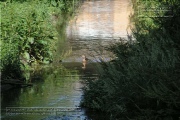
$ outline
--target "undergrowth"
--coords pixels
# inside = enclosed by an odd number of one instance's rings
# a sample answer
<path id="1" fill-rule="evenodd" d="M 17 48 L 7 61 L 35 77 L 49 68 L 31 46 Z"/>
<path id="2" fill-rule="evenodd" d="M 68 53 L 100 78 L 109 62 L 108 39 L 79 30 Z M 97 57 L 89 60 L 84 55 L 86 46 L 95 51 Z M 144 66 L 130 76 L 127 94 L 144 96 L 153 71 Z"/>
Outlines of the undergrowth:
<path id="1" fill-rule="evenodd" d="M 53 54 L 56 50 L 56 44 L 58 40 L 58 32 L 56 28 L 59 24 L 65 24 L 63 19 L 64 15 L 72 15 L 74 11 L 74 7 L 78 2 L 78 0 L 72 0 L 74 1 L 68 0 L 32 0 L 34 1 L 28 0 L 1 0 L 0 4 L 1 10 L 1 53 L 0 57 L 1 63 L 0 70 L 1 68 L 1 79 L 22 79 L 22 70 L 28 69 L 32 63 L 43 64 L 47 64 L 53 62 Z M 64 18 L 67 22 L 67 18 Z"/>
<path id="2" fill-rule="evenodd" d="M 180 55 L 180 41 L 179 43 L 180 35 L 180 2 L 177 0 L 172 1 L 168 0 L 161 1 L 159 0 L 147 1 L 145 5 L 143 0 L 139 0 L 137 5 L 137 1 L 133 1 L 134 13 L 131 17 L 131 21 L 135 23 L 132 30 L 135 41 L 129 39 L 127 43 L 122 42 L 109 47 L 109 50 L 113 52 L 117 57 L 112 61 L 107 63 L 102 61 L 100 71 L 100 79 L 93 81 L 89 81 L 87 86 L 84 89 L 84 99 L 81 105 L 95 110 L 105 112 L 110 115 L 112 119 L 118 119 L 126 118 L 124 119 L 143 120 L 178 120 L 180 116 Z M 138 9 L 140 4 L 141 5 L 146 8 L 163 6 L 170 5 L 168 6 L 173 6 L 173 16 L 169 17 L 162 17 L 167 15 L 166 13 L 162 14 L 157 13 L 155 18 L 154 14 L 141 13 L 142 16 L 139 17 Z"/>

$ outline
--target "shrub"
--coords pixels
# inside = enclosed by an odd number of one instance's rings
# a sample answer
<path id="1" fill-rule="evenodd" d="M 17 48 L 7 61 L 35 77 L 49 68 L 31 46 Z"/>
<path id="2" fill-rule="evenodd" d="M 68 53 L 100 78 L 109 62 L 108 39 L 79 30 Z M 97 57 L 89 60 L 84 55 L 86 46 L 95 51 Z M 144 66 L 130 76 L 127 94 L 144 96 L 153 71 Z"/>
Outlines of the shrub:
<path id="1" fill-rule="evenodd" d="M 39 1 L 37 0 L 33 1 L 27 0 L 24 1 L 20 0 L 7 0 L 3 2 L 0 2 L 0 6 L 2 11 L 1 18 L 1 56 L 0 61 L 1 59 L 1 65 L 2 79 L 5 79 L 5 76 L 10 78 L 9 74 L 14 74 L 12 75 L 19 79 L 19 75 L 24 68 L 26 68 L 33 63 L 49 63 L 53 61 L 53 54 L 56 50 L 55 46 L 57 42 L 58 32 L 53 24 L 54 20 L 55 20 L 56 24 L 64 24 L 60 21 L 59 16 L 63 14 L 62 10 L 67 12 L 67 14 L 72 13 L 72 11 L 73 3 L 78 0 L 68 1 L 68 2 L 60 0 L 43 0 Z M 51 18 L 56 16 L 56 21 L 54 17 L 54 19 Z M 17 75 L 15 71 L 19 71 Z"/>
<path id="2" fill-rule="evenodd" d="M 89 82 L 87 88 L 85 88 L 85 93 L 83 105 L 87 107 L 102 111 L 108 112 L 110 114 L 115 118 L 131 118 L 141 120 L 167 119 L 171 120 L 174 119 L 178 119 L 180 111 L 180 77 L 179 73 L 180 69 L 179 64 L 179 34 L 178 36 L 180 25 L 177 21 L 180 21 L 179 9 L 175 8 L 174 17 L 166 18 L 142 17 L 137 17 L 136 11 L 132 18 L 135 22 L 135 29 L 133 29 L 133 35 L 136 40 L 135 42 L 130 39 L 128 43 L 119 43 L 110 47 L 109 50 L 114 52 L 117 58 L 109 63 L 102 62 L 102 67 L 100 72 L 100 76 L 99 80 Z M 155 0 L 150 3 L 157 3 L 156 5 L 163 4 Z M 180 2 L 176 1 L 171 5 L 176 6 Z M 135 6 L 133 10 L 137 11 L 137 6 Z M 177 27 L 168 27 L 171 25 L 175 26 Z M 164 4 L 169 2 L 171 2 L 167 0 Z M 173 18 L 177 22 L 172 21 Z M 173 35 L 171 31 L 174 31 Z"/>

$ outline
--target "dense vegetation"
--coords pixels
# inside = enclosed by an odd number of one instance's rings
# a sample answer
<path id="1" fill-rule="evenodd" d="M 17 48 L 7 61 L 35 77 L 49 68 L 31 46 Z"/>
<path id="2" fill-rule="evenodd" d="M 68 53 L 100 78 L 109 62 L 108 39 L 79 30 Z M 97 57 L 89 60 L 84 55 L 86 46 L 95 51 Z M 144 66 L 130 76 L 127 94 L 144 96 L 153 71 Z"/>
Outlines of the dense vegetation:
<path id="1" fill-rule="evenodd" d="M 116 118 L 126 119 L 149 120 L 178 120 L 180 116 L 180 33 L 180 0 L 139 0 L 139 3 L 135 0 L 133 2 L 134 13 L 131 17 L 131 22 L 135 24 L 132 30 L 135 41 L 129 39 L 129 42 L 125 43 L 119 43 L 110 47 L 109 50 L 113 51 L 117 58 L 109 63 L 102 62 L 102 68 L 100 71 L 100 76 L 98 80 L 93 81 L 89 81 L 87 87 L 85 87 L 85 92 L 84 99 L 82 103 L 83 106 L 96 110 L 105 112 L 109 114 L 113 120 Z M 168 5 L 173 8 L 173 11 L 160 11 L 159 7 L 166 10 Z M 152 7 L 158 8 L 158 11 L 152 13 L 151 11 L 146 11 L 149 10 L 155 9 Z"/>
<path id="2" fill-rule="evenodd" d="M 4 81 L 4 79 L 23 79 L 22 72 L 25 69 L 33 63 L 49 63 L 53 61 L 53 54 L 55 50 L 56 52 L 55 46 L 58 39 L 58 32 L 55 26 L 58 26 L 58 24 L 65 24 L 63 20 L 64 15 L 71 16 L 74 11 L 74 8 L 77 4 L 78 0 L 1 0 L 0 4 L 1 10 L 1 42 L 0 40 L 1 48 L 1 55 L 0 57 L 1 63 L 0 67 L 1 71 L 1 77 Z M 68 18 L 64 18 L 66 22 Z"/>

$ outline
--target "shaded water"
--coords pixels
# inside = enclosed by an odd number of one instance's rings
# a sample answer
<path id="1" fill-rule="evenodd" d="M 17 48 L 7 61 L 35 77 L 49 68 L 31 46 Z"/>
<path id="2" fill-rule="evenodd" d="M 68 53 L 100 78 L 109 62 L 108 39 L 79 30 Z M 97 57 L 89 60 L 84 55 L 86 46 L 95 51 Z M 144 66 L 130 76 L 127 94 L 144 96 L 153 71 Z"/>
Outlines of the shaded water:
<path id="1" fill-rule="evenodd" d="M 23 88 L 19 89 L 15 89 L 3 92 L 1 96 L 2 115 L 1 116 L 2 119 L 11 120 L 35 120 L 44 119 L 51 120 L 49 119 L 58 120 L 64 119 L 67 120 L 85 120 L 83 119 L 104 120 L 109 118 L 99 113 L 88 114 L 84 109 L 79 111 L 78 107 L 83 96 L 82 88 L 87 80 L 92 80 L 97 79 L 97 62 L 103 58 L 109 61 L 113 55 L 105 50 L 105 46 L 118 41 L 120 37 L 127 38 L 127 31 L 130 33 L 128 29 L 129 23 L 128 17 L 130 13 L 131 9 L 130 0 L 92 0 L 90 1 L 84 1 L 79 11 L 73 20 L 70 21 L 66 31 L 67 39 L 63 31 L 60 31 L 61 42 L 59 44 L 58 51 L 59 52 L 67 51 L 71 49 L 71 54 L 67 55 L 66 59 L 62 60 L 62 63 L 55 62 L 54 64 L 45 67 L 38 71 L 29 72 L 30 76 L 30 82 L 34 84 L 32 87 Z M 85 69 L 82 69 L 82 55 L 86 55 L 90 60 Z M 24 114 L 8 114 L 14 112 L 12 108 L 8 108 L 6 107 L 26 107 L 21 110 Z M 57 60 L 63 59 L 62 58 L 59 53 L 58 53 L 56 57 Z M 54 108 L 58 111 L 51 110 L 51 112 L 46 110 Z M 69 111 L 74 108 L 74 111 Z M 32 110 L 27 109 L 31 108 Z"/>
<path id="2" fill-rule="evenodd" d="M 82 86 L 84 82 L 88 79 L 94 79 L 98 76 L 95 74 L 89 76 L 88 72 L 84 73 L 85 72 L 81 70 L 80 64 L 74 63 L 72 63 L 74 67 L 74 71 L 72 68 L 70 69 L 63 67 L 64 66 L 71 66 L 66 64 L 65 63 L 62 67 L 62 64 L 58 64 L 57 66 L 49 66 L 34 73 L 31 72 L 31 81 L 34 85 L 31 87 L 23 88 L 19 89 L 15 89 L 8 91 L 3 92 L 1 96 L 2 118 L 2 119 L 11 120 L 9 119 L 18 120 L 39 120 L 45 118 L 52 117 L 59 116 L 67 116 L 72 119 L 84 119 L 86 116 L 83 110 L 77 111 L 71 111 L 71 109 L 76 110 L 77 110 L 79 105 L 82 98 Z M 50 109 L 58 109 L 58 112 L 52 110 Z M 63 110 L 66 110 L 70 112 L 66 112 Z M 18 110 L 17 109 L 21 111 L 15 111 L 13 110 Z M 56 118 L 59 119 L 61 118 Z"/>

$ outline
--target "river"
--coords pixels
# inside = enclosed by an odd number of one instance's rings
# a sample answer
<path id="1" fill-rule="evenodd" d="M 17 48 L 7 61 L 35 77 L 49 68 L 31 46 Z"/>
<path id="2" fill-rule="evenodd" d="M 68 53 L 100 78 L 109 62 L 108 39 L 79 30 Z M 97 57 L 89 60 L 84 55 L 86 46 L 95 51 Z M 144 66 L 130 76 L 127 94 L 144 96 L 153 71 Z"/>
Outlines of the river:
<path id="1" fill-rule="evenodd" d="M 76 15 L 69 23 L 66 30 L 66 36 L 59 39 L 63 39 L 63 45 L 60 41 L 58 48 L 59 52 L 62 53 L 70 51 L 66 56 L 66 58 L 61 60 L 63 62 L 56 62 L 48 66 L 44 66 L 40 69 L 26 73 L 29 74 L 30 78 L 29 82 L 34 84 L 33 86 L 5 91 L 1 93 L 1 119 L 8 120 L 102 120 L 109 120 L 105 115 L 99 115 L 102 113 L 90 113 L 85 109 L 79 107 L 80 102 L 83 98 L 83 91 L 82 89 L 85 84 L 87 80 L 94 80 L 98 78 L 98 63 L 102 60 L 108 61 L 112 59 L 113 55 L 109 52 L 105 50 L 105 47 L 118 41 L 123 37 L 126 41 L 128 36 L 127 33 L 130 33 L 129 26 L 129 17 L 131 9 L 131 0 L 91 0 L 87 1 L 84 1 L 82 5 L 76 14 Z M 87 63 L 86 68 L 83 68 L 82 59 L 82 55 L 84 55 L 91 61 Z M 61 37 L 63 33 L 59 32 Z"/>

